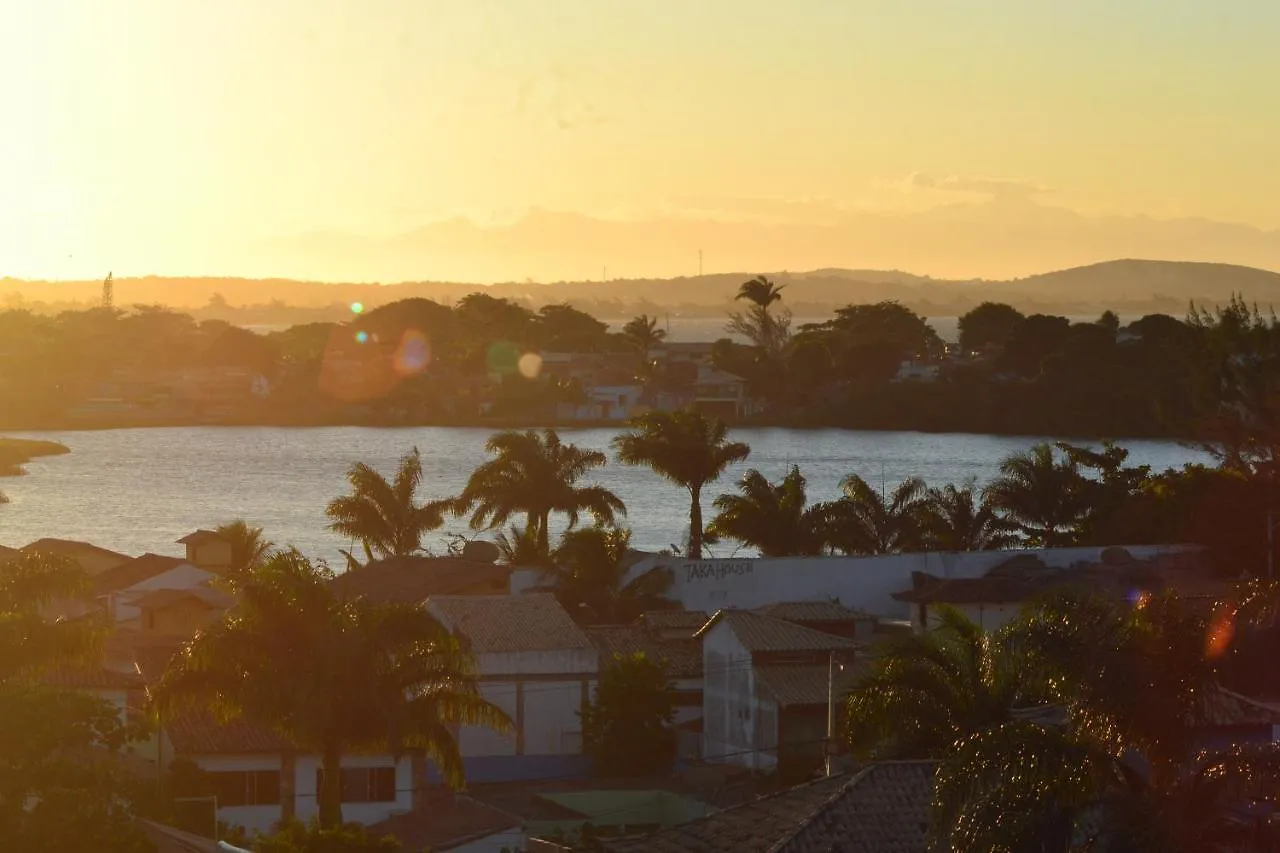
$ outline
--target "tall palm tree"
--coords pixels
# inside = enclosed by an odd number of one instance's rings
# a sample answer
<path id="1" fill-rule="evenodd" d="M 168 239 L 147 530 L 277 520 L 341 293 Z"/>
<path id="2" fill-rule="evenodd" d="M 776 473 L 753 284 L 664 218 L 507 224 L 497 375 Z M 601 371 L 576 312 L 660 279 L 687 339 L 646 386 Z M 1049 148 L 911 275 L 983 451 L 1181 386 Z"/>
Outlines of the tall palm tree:
<path id="1" fill-rule="evenodd" d="M 547 583 L 571 614 L 595 624 L 618 624 L 632 621 L 646 611 L 670 608 L 675 604 L 665 596 L 672 582 L 670 571 L 664 568 L 652 569 L 628 581 L 628 557 L 631 534 L 629 530 L 595 526 L 566 532 L 555 552 L 553 564 L 545 573 Z"/>
<path id="2" fill-rule="evenodd" d="M 865 672 L 857 678 L 846 701 L 844 738 L 855 754 L 876 759 L 937 759 L 946 756 L 958 740 L 1011 720 L 1014 707 L 1030 703 L 1037 690 L 1028 672 L 1021 666 L 1017 648 L 1007 631 L 988 633 L 959 612 L 946 606 L 939 608 L 939 624 L 925 632 L 888 639 Z"/>
<path id="3" fill-rule="evenodd" d="M 273 555 L 241 587 L 238 603 L 217 623 L 196 635 L 174 659 L 152 697 L 165 716 L 191 709 L 214 710 L 227 717 L 241 716 L 277 731 L 302 750 L 321 756 L 324 782 L 319 794 L 319 820 L 326 828 L 341 824 L 341 760 L 353 751 L 423 749 L 439 766 L 444 778 L 455 787 L 463 782 L 463 767 L 453 726 L 484 725 L 503 730 L 509 723 L 503 713 L 480 697 L 471 661 L 456 638 L 422 607 L 341 600 L 331 592 L 327 572 L 318 570 L 295 549 Z"/>
<path id="4" fill-rule="evenodd" d="M 0 573 L 0 683 L 24 678 L 53 666 L 77 662 L 84 659 L 95 650 L 101 637 L 100 626 L 92 619 L 49 620 L 41 613 L 49 604 L 86 595 L 90 589 L 89 579 L 75 561 L 50 555 L 18 553 L 6 560 Z"/>
<path id="5" fill-rule="evenodd" d="M 635 419 L 632 430 L 614 437 L 613 445 L 621 462 L 630 465 L 647 466 L 664 478 L 686 489 L 690 497 L 690 528 L 688 554 L 693 560 L 701 559 L 704 534 L 700 494 L 706 484 L 719 478 L 730 465 L 744 460 L 750 455 L 750 449 L 745 443 L 727 441 L 727 428 L 723 421 L 690 411 L 675 412 L 652 412 Z"/>
<path id="6" fill-rule="evenodd" d="M 744 336 L 772 358 L 780 355 L 788 339 L 791 322 L 791 312 L 784 308 L 776 310 L 772 307 L 782 299 L 781 292 L 786 285 L 777 285 L 761 275 L 741 284 L 735 299 L 749 302 L 750 306 L 745 313 L 731 312 L 726 331 Z"/>
<path id="7" fill-rule="evenodd" d="M 267 559 L 274 549 L 274 544 L 265 538 L 263 528 L 251 526 L 241 518 L 218 526 L 214 531 L 231 546 L 231 564 L 228 573 L 233 577 L 240 577 L 258 567 Z"/>
<path id="8" fill-rule="evenodd" d="M 590 472 L 606 464 L 607 458 L 604 453 L 563 443 L 555 430 L 542 431 L 506 431 L 495 434 L 487 441 L 486 450 L 495 457 L 474 471 L 461 495 L 453 502 L 458 512 L 472 512 L 471 525 L 474 529 L 493 528 L 505 525 L 513 515 L 524 514 L 542 553 L 550 552 L 549 518 L 553 512 L 568 515 L 568 525 L 571 530 L 585 511 L 599 523 L 612 524 L 616 516 L 625 515 L 626 509 L 622 501 L 608 489 L 598 485 L 579 486 L 578 482 Z"/>
<path id="9" fill-rule="evenodd" d="M 645 313 L 629 321 L 622 329 L 622 335 L 631 346 L 640 354 L 643 361 L 647 363 L 651 349 L 665 339 L 667 335 L 666 330 L 659 327 L 657 317 L 651 318 Z"/>
<path id="10" fill-rule="evenodd" d="M 528 527 L 521 527 L 513 523 L 507 529 L 496 534 L 495 541 L 503 561 L 508 565 L 519 567 L 549 566 L 551 562 L 551 554 L 544 550 L 534 530 Z"/>
<path id="11" fill-rule="evenodd" d="M 926 495 L 921 517 L 921 525 L 927 547 L 931 550 L 948 551 L 969 551 L 992 550 L 1010 547 L 1017 542 L 1012 525 L 996 511 L 989 501 L 976 491 L 974 483 L 970 481 L 960 487 L 948 483 L 944 488 L 930 488 Z"/>
<path id="12" fill-rule="evenodd" d="M 707 532 L 721 538 L 734 539 L 758 550 L 763 557 L 802 556 L 819 556 L 827 549 L 828 507 L 824 504 L 806 505 L 806 481 L 797 466 L 793 466 L 786 476 L 777 484 L 770 483 L 758 470 L 753 469 L 746 472 L 738 483 L 739 494 L 724 494 L 716 498 L 714 505 L 719 512 L 709 525 Z"/>
<path id="13" fill-rule="evenodd" d="M 999 477 L 986 487 L 985 498 L 1015 525 L 1030 546 L 1037 547 L 1060 547 L 1074 543 L 1076 528 L 1086 510 L 1082 497 L 1086 484 L 1075 459 L 1069 456 L 1059 461 L 1051 444 L 1039 443 L 1027 451 L 1012 454 L 1001 463 Z"/>
<path id="14" fill-rule="evenodd" d="M 366 463 L 356 463 L 348 470 L 347 479 L 352 489 L 351 494 L 334 499 L 327 505 L 326 514 L 331 520 L 330 529 L 348 538 L 361 542 L 367 560 L 407 556 L 421 551 L 424 534 L 443 526 L 446 511 L 453 505 L 450 500 L 436 500 L 418 503 L 415 497 L 424 477 L 419 449 L 415 447 L 400 460 L 395 477 L 390 482 Z M 348 555 L 349 566 L 355 561 Z"/>
<path id="15" fill-rule="evenodd" d="M 850 474 L 841 483 L 842 497 L 830 504 L 831 543 L 839 550 L 847 554 L 877 555 L 917 550 L 921 545 L 921 516 L 926 490 L 924 481 L 915 477 L 905 479 L 887 495 L 873 487 L 857 474 Z"/>

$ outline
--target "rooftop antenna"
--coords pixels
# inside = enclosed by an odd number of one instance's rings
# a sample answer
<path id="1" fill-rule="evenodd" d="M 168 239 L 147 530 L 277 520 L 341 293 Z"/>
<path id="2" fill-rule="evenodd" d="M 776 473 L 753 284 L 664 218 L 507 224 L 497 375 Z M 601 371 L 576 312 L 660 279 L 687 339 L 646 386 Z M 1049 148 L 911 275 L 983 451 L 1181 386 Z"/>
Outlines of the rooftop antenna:
<path id="1" fill-rule="evenodd" d="M 109 309 L 113 308 L 113 275 L 110 271 L 103 282 L 102 286 L 101 307 L 105 309 Z"/>

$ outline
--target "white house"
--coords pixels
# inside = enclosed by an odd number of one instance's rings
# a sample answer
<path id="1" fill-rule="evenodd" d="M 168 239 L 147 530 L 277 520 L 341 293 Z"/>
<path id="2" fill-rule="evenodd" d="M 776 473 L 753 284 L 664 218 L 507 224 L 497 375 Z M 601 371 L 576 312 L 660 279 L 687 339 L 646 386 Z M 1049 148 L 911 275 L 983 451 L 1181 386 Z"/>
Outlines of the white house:
<path id="1" fill-rule="evenodd" d="M 895 382 L 904 382 L 915 381 L 932 382 L 938 379 L 940 372 L 940 364 L 933 362 L 929 362 L 914 360 L 906 360 L 901 362 L 893 380 Z"/>
<path id="2" fill-rule="evenodd" d="M 598 669 L 597 648 L 550 593 L 531 593 L 523 595 L 470 595 L 429 597 L 424 606 L 446 626 L 463 637 L 475 658 L 482 696 L 505 711 L 513 723 L 513 732 L 503 735 L 483 727 L 464 728 L 458 737 L 468 779 L 476 782 L 545 779 L 585 774 L 589 766 L 583 754 L 580 712 L 589 700 Z"/>
<path id="3" fill-rule="evenodd" d="M 856 641 L 824 633 L 780 619 L 746 611 L 721 610 L 696 635 L 702 640 L 704 685 L 703 756 L 707 761 L 725 763 L 758 770 L 770 770 L 789 763 L 814 764 L 820 763 L 827 734 L 828 703 L 845 685 L 832 683 L 834 674 L 851 670 Z"/>
<path id="4" fill-rule="evenodd" d="M 98 575 L 94 580 L 95 591 L 99 598 L 104 600 L 108 611 L 117 623 L 127 622 L 140 618 L 141 612 L 137 602 L 148 594 L 160 590 L 187 590 L 205 587 L 218 576 L 214 571 L 196 566 L 182 558 L 148 553 L 113 567 Z"/>
<path id="5" fill-rule="evenodd" d="M 686 610 L 713 612 L 723 608 L 754 609 L 782 602 L 834 601 L 850 609 L 882 617 L 904 619 L 910 616 L 908 604 L 894 599 L 894 594 L 912 588 L 912 573 L 923 572 L 942 578 L 970 578 L 983 576 L 991 569 L 1018 556 L 1035 556 L 1049 567 L 1064 568 L 1100 562 L 1104 547 L 1083 547 L 1057 549 L 966 552 L 935 552 L 864 557 L 804 557 L 689 560 L 674 556 L 654 555 L 636 563 L 629 571 L 628 580 L 659 567 L 672 571 L 672 584 L 667 594 Z M 1193 545 L 1129 546 L 1125 548 L 1136 561 L 1158 558 L 1171 563 L 1194 561 L 1201 550 Z M 511 575 L 511 592 L 517 593 L 538 583 L 538 572 L 518 571 Z"/>
<path id="6" fill-rule="evenodd" d="M 592 421 L 605 420 L 626 421 L 638 413 L 637 407 L 644 392 L 643 386 L 636 384 L 621 384 L 619 385 L 588 385 L 584 387 L 585 400 L 581 402 L 559 402 L 556 407 L 556 415 L 558 419 Z"/>
<path id="7" fill-rule="evenodd" d="M 748 396 L 747 381 L 739 376 L 706 364 L 702 364 L 698 367 L 693 389 L 693 405 L 699 411 L 712 415 L 729 418 L 738 418 L 754 413 L 756 404 Z"/>

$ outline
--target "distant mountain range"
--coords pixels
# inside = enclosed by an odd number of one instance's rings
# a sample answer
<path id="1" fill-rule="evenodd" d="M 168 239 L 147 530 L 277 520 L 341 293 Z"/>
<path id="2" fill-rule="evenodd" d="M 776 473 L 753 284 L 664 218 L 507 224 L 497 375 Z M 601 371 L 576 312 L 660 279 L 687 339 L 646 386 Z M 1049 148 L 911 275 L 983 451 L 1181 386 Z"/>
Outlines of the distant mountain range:
<path id="1" fill-rule="evenodd" d="M 1280 273 L 1229 264 L 1143 260 L 1116 260 L 1008 280 L 940 280 L 899 271 L 831 268 L 804 272 L 769 272 L 764 274 L 786 286 L 785 301 L 799 317 L 819 316 L 845 304 L 896 299 L 930 316 L 954 316 L 983 301 L 1005 301 L 1023 310 L 1078 314 L 1111 308 L 1121 313 L 1162 312 L 1181 315 L 1191 301 L 1220 304 L 1236 293 L 1264 305 L 1280 302 Z M 409 282 L 387 285 L 313 282 L 278 279 L 125 277 L 114 280 L 116 305 L 163 304 L 211 316 L 252 305 L 257 315 L 272 314 L 266 322 L 290 322 L 325 317 L 340 316 L 352 302 L 371 307 L 407 297 L 424 297 L 448 303 L 477 290 L 538 305 L 566 301 L 606 318 L 667 311 L 692 315 L 724 313 L 740 283 L 758 272 L 745 271 L 681 278 L 479 285 L 454 282 Z M 44 303 L 46 309 L 75 303 L 92 304 L 100 298 L 100 281 L 51 283 L 0 279 L 0 304 Z"/>

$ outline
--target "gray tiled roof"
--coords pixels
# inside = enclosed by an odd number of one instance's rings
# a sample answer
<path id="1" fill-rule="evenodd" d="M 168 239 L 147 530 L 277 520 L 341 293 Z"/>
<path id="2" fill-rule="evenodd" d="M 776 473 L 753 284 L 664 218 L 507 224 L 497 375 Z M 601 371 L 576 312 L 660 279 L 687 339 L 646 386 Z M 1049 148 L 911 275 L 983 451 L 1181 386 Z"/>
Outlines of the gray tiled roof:
<path id="1" fill-rule="evenodd" d="M 868 766 L 857 773 L 803 784 L 643 838 L 622 839 L 607 846 L 614 853 L 789 853 L 926 853 L 935 766 L 930 762 L 884 762 Z"/>
<path id="2" fill-rule="evenodd" d="M 439 557 L 411 556 L 376 561 L 358 569 L 339 573 L 330 584 L 334 593 L 344 599 L 364 598 L 372 602 L 418 604 L 432 596 L 466 594 L 493 594 L 506 592 L 509 588 L 510 566 L 478 562 L 455 557 Z"/>
<path id="3" fill-rule="evenodd" d="M 691 635 L 708 621 L 709 615 L 704 611 L 666 610 L 655 610 L 644 613 L 639 620 L 646 627 L 653 630 L 665 630 L 688 629 Z"/>
<path id="4" fill-rule="evenodd" d="M 702 677 L 703 665 L 701 644 L 697 640 L 665 639 L 652 635 L 639 626 L 627 625 L 623 626 L 592 626 L 584 629 L 598 650 L 602 666 L 615 655 L 627 656 L 642 652 L 650 660 L 659 661 L 665 664 L 668 677 L 675 679 L 689 679 Z"/>
<path id="5" fill-rule="evenodd" d="M 864 611 L 850 609 L 835 601 L 796 601 L 777 603 L 758 608 L 756 612 L 776 618 L 794 622 L 830 622 L 851 621 L 876 618 Z"/>
<path id="6" fill-rule="evenodd" d="M 572 649 L 595 649 L 592 643 L 551 593 L 528 593 L 512 595 L 432 596 L 427 600 L 427 608 L 432 611 L 451 629 L 465 636 L 473 653 L 491 653 Z"/>
<path id="7" fill-rule="evenodd" d="M 747 651 L 756 652 L 819 651 L 856 647 L 856 643 L 850 639 L 818 631 L 780 619 L 748 611 L 730 610 L 721 610 L 714 615 L 696 636 L 701 636 L 723 621 L 729 625 Z"/>

